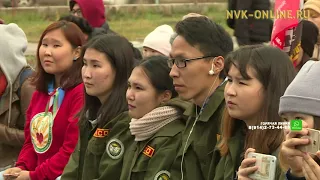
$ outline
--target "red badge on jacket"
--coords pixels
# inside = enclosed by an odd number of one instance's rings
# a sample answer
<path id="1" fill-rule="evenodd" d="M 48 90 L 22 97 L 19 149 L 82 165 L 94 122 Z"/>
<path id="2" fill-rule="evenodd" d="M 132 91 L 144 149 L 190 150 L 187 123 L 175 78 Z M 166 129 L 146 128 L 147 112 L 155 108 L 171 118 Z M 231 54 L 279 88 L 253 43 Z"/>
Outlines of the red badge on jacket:
<path id="1" fill-rule="evenodd" d="M 108 136 L 108 135 L 110 131 L 109 129 L 105 129 L 97 128 L 93 136 L 98 138 L 102 138 Z"/>
<path id="2" fill-rule="evenodd" d="M 149 146 L 146 146 L 143 152 L 143 154 L 151 158 L 154 154 L 155 150 L 155 149 L 148 145 Z"/>

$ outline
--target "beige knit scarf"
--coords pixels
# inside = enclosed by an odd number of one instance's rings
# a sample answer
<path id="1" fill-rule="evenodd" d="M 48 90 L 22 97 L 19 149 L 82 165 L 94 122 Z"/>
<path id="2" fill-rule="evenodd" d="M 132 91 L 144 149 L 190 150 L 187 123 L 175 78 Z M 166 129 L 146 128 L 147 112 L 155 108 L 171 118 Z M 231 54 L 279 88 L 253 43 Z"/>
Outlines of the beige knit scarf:
<path id="1" fill-rule="evenodd" d="M 162 106 L 164 107 L 159 107 L 153 110 L 145 115 L 141 118 L 140 119 L 136 119 L 132 118 L 130 123 L 130 127 L 131 134 L 135 136 L 135 141 L 143 141 L 150 138 L 160 129 L 171 122 L 179 118 L 180 114 L 178 110 L 173 107 L 169 106 Z"/>

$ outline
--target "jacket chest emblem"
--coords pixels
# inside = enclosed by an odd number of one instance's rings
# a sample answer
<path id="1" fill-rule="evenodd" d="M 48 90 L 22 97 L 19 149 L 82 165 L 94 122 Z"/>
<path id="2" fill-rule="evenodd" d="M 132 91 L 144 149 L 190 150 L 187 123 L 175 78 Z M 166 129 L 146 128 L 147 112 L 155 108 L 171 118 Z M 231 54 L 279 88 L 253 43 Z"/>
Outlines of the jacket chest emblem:
<path id="1" fill-rule="evenodd" d="M 154 154 L 155 150 L 154 148 L 148 145 L 149 146 L 146 146 L 143 152 L 143 154 L 151 158 Z"/>
<path id="2" fill-rule="evenodd" d="M 30 125 L 30 129 L 31 137 L 34 148 L 37 153 L 45 153 L 50 147 L 51 146 L 53 137 L 52 136 L 53 118 L 52 113 L 48 112 L 49 113 L 41 112 L 43 113 L 39 113 L 32 118 Z"/>
<path id="3" fill-rule="evenodd" d="M 121 158 L 124 152 L 124 146 L 122 142 L 118 139 L 112 139 L 107 143 L 106 150 L 108 155 L 113 159 L 117 159 Z"/>

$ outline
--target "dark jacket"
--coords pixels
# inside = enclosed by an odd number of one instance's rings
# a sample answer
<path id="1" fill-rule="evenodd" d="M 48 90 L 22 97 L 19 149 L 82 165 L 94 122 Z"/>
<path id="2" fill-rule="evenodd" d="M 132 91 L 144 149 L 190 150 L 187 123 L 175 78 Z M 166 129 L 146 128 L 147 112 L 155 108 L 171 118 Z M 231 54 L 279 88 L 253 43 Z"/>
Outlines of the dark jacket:
<path id="1" fill-rule="evenodd" d="M 240 11 L 243 10 L 247 10 L 247 18 L 241 18 L 235 19 L 235 17 L 232 19 L 228 19 L 227 22 L 228 26 L 234 29 L 234 36 L 236 36 L 239 45 L 244 45 L 261 43 L 270 41 L 271 37 L 273 22 L 270 18 L 268 19 L 258 19 L 253 16 L 255 11 L 257 10 L 261 12 L 270 10 L 270 0 L 229 0 L 229 10 L 236 10 Z"/>

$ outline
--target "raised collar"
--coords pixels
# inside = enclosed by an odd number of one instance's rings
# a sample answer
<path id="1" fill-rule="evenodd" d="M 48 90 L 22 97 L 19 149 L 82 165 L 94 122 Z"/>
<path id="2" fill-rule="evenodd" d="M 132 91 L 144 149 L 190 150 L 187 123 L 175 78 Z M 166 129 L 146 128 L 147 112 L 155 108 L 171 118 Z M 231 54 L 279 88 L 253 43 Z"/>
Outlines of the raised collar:
<path id="1" fill-rule="evenodd" d="M 207 122 L 208 122 L 210 118 L 216 111 L 221 104 L 224 103 L 224 90 L 226 83 L 225 81 L 221 86 L 220 85 L 212 95 L 198 120 L 198 121 Z M 186 115 L 196 118 L 196 110 L 195 112 L 196 106 L 197 105 L 193 104 L 194 105 L 183 114 Z"/>

